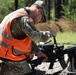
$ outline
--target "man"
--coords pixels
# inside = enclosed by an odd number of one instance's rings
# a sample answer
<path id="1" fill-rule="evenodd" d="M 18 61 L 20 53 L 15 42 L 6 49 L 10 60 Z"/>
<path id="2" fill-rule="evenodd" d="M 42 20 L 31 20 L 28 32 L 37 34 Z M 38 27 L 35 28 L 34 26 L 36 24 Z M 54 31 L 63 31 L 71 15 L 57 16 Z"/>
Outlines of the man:
<path id="1" fill-rule="evenodd" d="M 44 61 L 46 61 L 48 59 L 46 55 L 39 50 L 36 44 L 36 42 L 41 41 L 46 41 L 50 36 L 54 36 L 54 38 L 56 34 L 53 30 L 53 32 L 47 31 L 44 32 L 40 31 L 37 30 L 34 24 L 36 24 L 40 22 L 44 22 L 46 21 L 45 14 L 44 6 L 44 2 L 40 0 L 37 1 L 29 7 L 22 8 L 15 11 L 6 16 L 2 22 L 0 26 L 0 58 L 1 58 L 3 62 L 1 66 L 1 70 L 0 75 L 30 75 L 30 74 L 32 75 L 32 71 L 29 66 L 26 59 L 28 58 L 32 59 L 33 56 L 32 55 L 34 54 L 38 56 L 40 59 L 40 57 L 44 57 L 45 58 Z"/>

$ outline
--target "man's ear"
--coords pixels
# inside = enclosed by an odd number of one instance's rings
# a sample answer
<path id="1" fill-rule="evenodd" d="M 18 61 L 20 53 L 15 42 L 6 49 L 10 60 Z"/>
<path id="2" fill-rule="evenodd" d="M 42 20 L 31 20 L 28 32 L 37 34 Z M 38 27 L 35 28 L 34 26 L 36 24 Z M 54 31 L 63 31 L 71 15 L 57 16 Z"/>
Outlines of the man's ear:
<path id="1" fill-rule="evenodd" d="M 40 13 L 40 9 L 37 9 L 36 12 L 37 14 Z"/>

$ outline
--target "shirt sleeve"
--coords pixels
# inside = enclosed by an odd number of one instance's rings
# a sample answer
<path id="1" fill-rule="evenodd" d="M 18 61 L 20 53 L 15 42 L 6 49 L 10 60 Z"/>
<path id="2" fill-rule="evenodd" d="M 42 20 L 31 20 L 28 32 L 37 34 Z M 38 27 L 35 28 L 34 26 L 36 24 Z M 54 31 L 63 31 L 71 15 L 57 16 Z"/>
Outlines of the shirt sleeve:
<path id="1" fill-rule="evenodd" d="M 50 34 L 46 31 L 41 31 L 37 30 L 37 29 L 34 24 L 35 23 L 30 22 L 32 23 L 28 22 L 29 18 L 30 17 L 25 16 L 27 17 L 22 17 L 21 20 L 21 25 L 22 23 L 21 27 L 23 32 L 26 33 L 27 36 L 31 37 L 33 41 L 39 42 L 40 41 L 44 38 L 49 38 Z"/>

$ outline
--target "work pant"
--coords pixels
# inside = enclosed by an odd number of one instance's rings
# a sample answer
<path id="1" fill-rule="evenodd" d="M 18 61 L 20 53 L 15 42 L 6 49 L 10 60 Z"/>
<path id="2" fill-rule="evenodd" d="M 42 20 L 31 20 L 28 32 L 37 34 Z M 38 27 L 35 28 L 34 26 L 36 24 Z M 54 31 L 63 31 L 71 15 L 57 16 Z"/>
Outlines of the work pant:
<path id="1" fill-rule="evenodd" d="M 32 75 L 32 71 L 29 66 L 26 60 L 21 61 L 17 62 L 10 61 L 6 60 L 3 60 L 3 64 L 2 62 L 1 67 L 0 75 L 28 75 Z M 29 73 L 30 74 L 28 74 L 28 73 Z"/>

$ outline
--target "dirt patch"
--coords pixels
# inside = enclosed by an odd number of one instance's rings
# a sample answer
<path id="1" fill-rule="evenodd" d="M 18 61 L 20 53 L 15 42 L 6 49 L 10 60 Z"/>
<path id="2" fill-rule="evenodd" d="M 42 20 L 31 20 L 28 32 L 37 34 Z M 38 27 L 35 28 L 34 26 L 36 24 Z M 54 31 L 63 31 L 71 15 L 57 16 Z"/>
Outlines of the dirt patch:
<path id="1" fill-rule="evenodd" d="M 62 18 L 60 19 L 56 19 L 56 21 L 55 22 L 51 21 L 53 22 L 49 21 L 45 22 L 47 23 L 41 23 L 36 26 L 39 30 L 46 31 L 44 30 L 49 30 L 53 29 L 58 32 L 75 32 L 76 30 L 76 23 L 73 22 L 67 19 Z"/>

